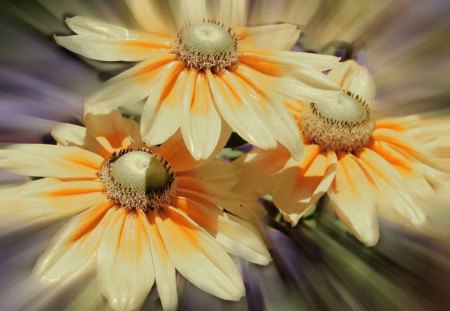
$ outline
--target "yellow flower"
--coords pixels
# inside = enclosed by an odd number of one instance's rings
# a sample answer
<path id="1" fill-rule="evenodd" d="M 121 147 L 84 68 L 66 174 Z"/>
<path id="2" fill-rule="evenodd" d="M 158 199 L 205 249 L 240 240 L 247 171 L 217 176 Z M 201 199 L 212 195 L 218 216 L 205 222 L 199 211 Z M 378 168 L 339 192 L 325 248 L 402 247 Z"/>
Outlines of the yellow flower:
<path id="1" fill-rule="evenodd" d="M 260 195 L 272 190 L 273 200 L 285 219 L 294 225 L 326 192 L 330 203 L 337 215 L 352 231 L 360 241 L 369 246 L 376 244 L 379 238 L 377 212 L 387 217 L 395 218 L 399 216 L 409 219 L 413 225 L 422 225 L 427 218 L 419 205 L 419 198 L 432 194 L 437 186 L 448 178 L 447 174 L 450 170 L 448 153 L 450 149 L 450 139 L 445 135 L 450 129 L 448 118 L 435 118 L 428 120 L 415 116 L 393 119 L 372 120 L 372 106 L 375 96 L 375 85 L 367 69 L 352 61 L 347 61 L 330 71 L 329 76 L 343 88 L 337 101 L 328 103 L 290 104 L 291 110 L 296 114 L 296 118 L 305 143 L 305 154 L 301 162 L 289 158 L 289 153 L 281 147 L 274 151 L 257 150 L 247 155 L 237 162 L 243 169 L 242 180 L 235 188 L 254 195 Z M 273 177 L 257 183 L 256 190 L 245 186 L 250 179 L 261 180 L 264 174 L 278 177 L 275 188 Z"/>
<path id="2" fill-rule="evenodd" d="M 32 224 L 41 224 L 66 217 L 72 217 L 57 234 L 34 268 L 34 273 L 43 284 L 58 287 L 94 274 L 101 290 L 114 310 L 134 310 L 139 308 L 155 282 L 164 309 L 173 309 L 177 306 L 176 271 L 205 292 L 227 300 L 238 300 L 246 293 L 237 266 L 227 253 L 245 258 L 254 263 L 267 264 L 271 257 L 257 232 L 249 222 L 242 220 L 256 213 L 252 203 L 231 192 L 230 188 L 235 184 L 237 173 L 231 164 L 214 159 L 197 162 L 190 155 L 180 137 L 175 136 L 158 147 L 147 147 L 141 140 L 138 124 L 130 119 L 124 119 L 116 109 L 109 114 L 86 115 L 86 128 L 65 123 L 51 132 L 59 145 L 28 144 L 14 145 L 0 151 L 0 166 L 16 173 L 43 178 L 2 190 L 0 214 L 3 228 L 8 222 L 12 229 Z"/>
<path id="3" fill-rule="evenodd" d="M 299 31 L 295 25 L 285 24 L 245 27 L 247 1 L 238 0 L 209 2 L 204 0 L 154 1 L 128 0 L 127 4 L 142 30 L 137 31 L 79 16 L 67 20 L 67 24 L 77 34 L 72 36 L 56 37 L 58 44 L 85 57 L 103 61 L 126 61 L 139 62 L 137 65 L 113 78 L 101 89 L 87 99 L 89 104 L 111 108 L 135 103 L 146 99 L 142 112 L 142 137 L 147 144 L 156 145 L 163 142 L 180 128 L 186 145 L 196 160 L 208 157 L 216 147 L 221 132 L 229 127 L 250 143 L 265 149 L 275 148 L 278 142 L 285 146 L 297 159 L 301 155 L 302 147 L 294 121 L 284 105 L 285 99 L 324 102 L 333 100 L 339 87 L 326 78 L 321 72 L 337 65 L 338 57 L 290 52 L 299 35 Z"/>

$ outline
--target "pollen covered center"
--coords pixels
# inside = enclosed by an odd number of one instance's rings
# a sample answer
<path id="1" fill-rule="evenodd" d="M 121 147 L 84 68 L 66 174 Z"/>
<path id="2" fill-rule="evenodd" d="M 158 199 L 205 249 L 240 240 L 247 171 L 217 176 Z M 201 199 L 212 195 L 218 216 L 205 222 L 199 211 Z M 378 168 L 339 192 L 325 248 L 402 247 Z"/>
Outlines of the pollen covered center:
<path id="1" fill-rule="evenodd" d="M 109 199 L 116 200 L 120 206 L 132 209 L 158 209 L 169 203 L 174 191 L 174 175 L 168 163 L 146 148 L 142 148 L 137 150 L 128 149 L 124 149 L 111 155 L 111 157 L 104 162 L 99 172 L 99 176 L 105 186 L 105 191 Z"/>
<path id="2" fill-rule="evenodd" d="M 231 30 L 231 28 L 226 29 L 224 25 L 216 21 L 211 20 L 203 23 L 185 26 L 178 34 L 177 39 L 174 49 L 174 52 L 177 56 L 179 60 L 184 62 L 188 67 L 200 70 L 210 69 L 216 72 L 234 65 L 238 62 L 237 43 L 237 36 Z"/>
<path id="3" fill-rule="evenodd" d="M 338 95 L 336 102 L 329 103 L 312 103 L 303 110 L 300 122 L 301 127 L 304 135 L 319 145 L 324 149 L 330 149 L 336 151 L 340 151 L 353 152 L 367 144 L 374 129 L 374 123 L 370 118 L 370 106 L 360 97 L 350 92 L 343 92 Z"/>

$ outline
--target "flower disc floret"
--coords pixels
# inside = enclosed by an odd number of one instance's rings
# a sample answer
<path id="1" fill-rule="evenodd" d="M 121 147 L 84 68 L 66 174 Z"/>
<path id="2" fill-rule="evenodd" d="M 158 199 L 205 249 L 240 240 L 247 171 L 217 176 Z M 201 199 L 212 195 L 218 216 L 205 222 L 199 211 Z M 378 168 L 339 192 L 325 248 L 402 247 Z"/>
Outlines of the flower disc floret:
<path id="1" fill-rule="evenodd" d="M 302 113 L 300 122 L 303 134 L 322 147 L 322 149 L 338 151 L 353 152 L 367 145 L 374 130 L 374 123 L 370 116 L 370 106 L 359 96 L 347 91 L 338 95 L 338 100 L 332 104 L 321 103 L 321 104 L 312 103 L 306 106 Z"/>
<path id="2" fill-rule="evenodd" d="M 103 163 L 99 173 L 99 177 L 104 184 L 106 193 L 109 198 L 118 202 L 120 206 L 132 209 L 152 210 L 161 208 L 169 203 L 174 193 L 174 183 L 175 177 L 168 162 L 163 159 L 146 148 L 141 148 L 137 150 L 123 149 L 114 153 Z"/>
<path id="3" fill-rule="evenodd" d="M 207 22 L 185 26 L 178 34 L 174 50 L 179 60 L 184 62 L 188 67 L 200 70 L 210 69 L 213 71 L 219 71 L 232 66 L 238 63 L 237 40 L 236 34 L 231 31 L 231 28 L 226 28 L 225 25 L 216 21 L 208 20 Z"/>

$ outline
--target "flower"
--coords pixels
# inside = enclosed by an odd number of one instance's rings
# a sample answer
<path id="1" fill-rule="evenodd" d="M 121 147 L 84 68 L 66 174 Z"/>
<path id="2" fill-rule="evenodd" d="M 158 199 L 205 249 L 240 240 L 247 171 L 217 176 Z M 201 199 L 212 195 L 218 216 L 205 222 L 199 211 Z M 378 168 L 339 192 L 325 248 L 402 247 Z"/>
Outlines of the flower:
<path id="1" fill-rule="evenodd" d="M 417 116 L 392 119 L 372 120 L 372 107 L 375 96 L 375 88 L 374 83 L 367 69 L 350 60 L 329 71 L 329 77 L 340 84 L 342 91 L 337 101 L 325 104 L 311 103 L 290 104 L 294 112 L 305 144 L 305 156 L 300 162 L 289 158 L 289 153 L 281 147 L 274 151 L 257 150 L 245 156 L 236 163 L 242 167 L 244 179 L 235 188 L 244 188 L 249 179 L 260 180 L 260 174 L 277 175 L 277 185 L 272 187 L 274 179 L 266 178 L 255 190 L 245 189 L 241 191 L 260 195 L 272 189 L 274 202 L 287 222 L 296 225 L 300 218 L 326 193 L 330 204 L 338 216 L 350 229 L 360 241 L 369 246 L 376 244 L 379 238 L 377 212 L 392 219 L 402 216 L 417 226 L 425 223 L 426 217 L 417 200 L 433 193 L 435 188 L 449 177 L 448 152 L 450 145 L 450 140 L 442 135 L 450 130 L 447 118 L 421 119 Z"/>
<path id="2" fill-rule="evenodd" d="M 57 43 L 74 52 L 86 57 L 103 61 L 131 61 L 140 63 L 110 80 L 106 85 L 87 99 L 89 104 L 110 108 L 131 104 L 146 99 L 142 112 L 141 134 L 146 144 L 155 145 L 163 142 L 180 128 L 186 145 L 196 160 L 208 157 L 216 147 L 223 125 L 223 120 L 246 141 L 265 149 L 275 148 L 278 142 L 285 146 L 297 159 L 301 153 L 301 141 L 295 130 L 295 122 L 283 104 L 286 98 L 324 103 L 334 98 L 339 88 L 321 73 L 337 64 L 338 57 L 288 51 L 298 39 L 299 31 L 295 25 L 285 24 L 245 27 L 246 1 L 228 1 L 208 2 L 204 0 L 163 2 L 153 1 L 129 0 L 127 4 L 142 29 L 137 31 L 79 16 L 67 20 L 67 24 L 77 35 L 55 37 Z"/>
<path id="3" fill-rule="evenodd" d="M 191 157 L 180 137 L 175 136 L 158 147 L 148 147 L 141 141 L 138 124 L 130 119 L 123 118 L 116 109 L 107 114 L 87 114 L 84 127 L 68 124 L 61 124 L 51 133 L 59 145 L 28 144 L 14 145 L 0 151 L 0 166 L 16 173 L 43 178 L 2 190 L 0 214 L 3 227 L 7 222 L 12 229 L 71 217 L 55 237 L 34 268 L 34 273 L 42 283 L 51 286 L 63 286 L 94 273 L 101 291 L 114 310 L 132 310 L 140 308 L 155 281 L 164 309 L 173 309 L 177 306 L 176 271 L 203 291 L 227 300 L 239 300 L 244 294 L 244 286 L 236 265 L 227 253 L 239 256 L 259 264 L 268 264 L 270 256 L 256 229 L 247 220 L 259 212 L 252 209 L 253 203 L 229 191 L 236 181 L 236 171 L 231 164 L 214 159 L 197 162 Z"/>

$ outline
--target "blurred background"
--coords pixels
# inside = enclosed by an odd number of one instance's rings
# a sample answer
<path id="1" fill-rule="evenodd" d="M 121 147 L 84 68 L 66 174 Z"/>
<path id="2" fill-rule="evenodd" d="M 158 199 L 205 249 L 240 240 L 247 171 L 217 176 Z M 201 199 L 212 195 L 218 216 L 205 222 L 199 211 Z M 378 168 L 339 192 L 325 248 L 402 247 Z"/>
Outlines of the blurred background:
<path id="1" fill-rule="evenodd" d="M 260 267 L 240 261 L 247 292 L 247 297 L 238 303 L 225 302 L 203 293 L 179 277 L 180 310 L 189 310 L 219 310 L 450 310 L 450 206 L 449 187 L 423 204 L 429 215 L 429 226 L 419 230 L 381 219 L 381 240 L 375 248 L 365 248 L 351 236 L 329 210 L 321 208 L 293 228 L 277 218 L 275 209 L 268 200 L 264 202 L 269 213 L 264 228 L 275 261 L 268 267 Z M 450 116 L 450 0 L 251 0 L 248 6 L 248 24 L 253 25 L 284 22 L 296 24 L 303 30 L 295 50 L 316 53 L 333 54 L 346 59 L 352 58 L 368 67 L 377 84 L 376 115 L 385 117 L 417 114 Z M 0 4 L 0 141 L 2 145 L 13 142 L 52 142 L 48 130 L 58 122 L 82 123 L 83 99 L 105 81 L 131 64 L 97 62 L 79 57 L 57 46 L 53 39 L 53 34 L 70 34 L 63 19 L 76 15 L 92 16 L 113 23 L 136 27 L 135 21 L 122 0 L 2 0 Z M 45 248 L 50 238 L 61 224 L 57 223 L 44 227 L 28 227 L 0 233 L 0 310 L 68 310 L 107 309 L 105 301 L 97 298 L 98 290 L 92 282 L 66 292 L 39 295 L 25 281 L 39 255 Z M 21 182 L 22 178 L 0 171 L 0 187 Z M 160 309 L 157 294 L 153 289 L 143 309 Z M 234 157 L 245 149 L 240 148 L 226 151 L 225 156 Z M 233 145 L 241 143 L 237 138 Z"/>

